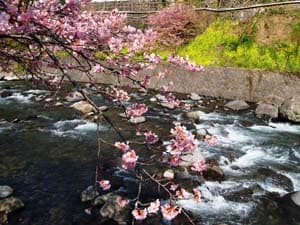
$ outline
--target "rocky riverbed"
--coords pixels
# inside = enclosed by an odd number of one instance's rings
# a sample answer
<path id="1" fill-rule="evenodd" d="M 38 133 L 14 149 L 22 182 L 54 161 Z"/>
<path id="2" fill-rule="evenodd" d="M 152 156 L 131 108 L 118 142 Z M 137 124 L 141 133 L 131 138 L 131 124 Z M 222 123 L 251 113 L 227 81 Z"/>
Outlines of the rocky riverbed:
<path id="1" fill-rule="evenodd" d="M 173 109 L 162 103 L 156 93 L 132 91 L 131 96 L 135 101 L 145 102 L 151 106 L 140 126 L 146 129 L 150 129 L 162 135 L 168 134 L 173 122 L 179 121 L 200 138 L 207 133 L 218 136 L 218 143 L 214 147 L 201 142 L 199 149 L 206 160 L 212 162 L 216 161 L 220 170 L 223 174 L 217 179 L 215 174 L 205 175 L 206 181 L 194 181 L 183 171 L 174 171 L 174 179 L 181 179 L 197 185 L 203 196 L 201 203 L 185 200 L 180 201 L 181 205 L 191 212 L 198 220 L 198 224 L 247 224 L 256 225 L 269 224 L 276 225 L 299 224 L 299 217 L 295 209 L 299 209 L 299 196 L 294 191 L 300 190 L 300 125 L 283 122 L 271 122 L 255 117 L 255 104 L 248 103 L 249 107 L 237 111 L 225 106 L 229 101 L 222 99 L 202 97 L 195 94 L 177 96 L 184 101 L 192 105 L 191 110 Z M 93 121 L 94 117 L 93 109 L 85 106 L 84 114 L 74 110 L 74 104 L 83 100 L 74 93 L 70 96 L 65 93 L 57 99 L 52 97 L 51 92 L 45 90 L 28 88 L 22 82 L 2 81 L 0 85 L 0 159 L 0 185 L 10 185 L 14 190 L 14 196 L 23 201 L 26 208 L 9 215 L 8 224 L 113 224 L 113 221 L 103 221 L 96 211 L 90 217 L 84 211 L 90 204 L 81 203 L 80 194 L 86 187 L 93 183 L 97 154 L 96 132 L 97 126 Z M 107 145 L 103 150 L 103 178 L 110 178 L 112 182 L 112 190 L 135 194 L 135 181 L 119 167 L 119 153 Z M 99 95 L 92 95 L 93 99 L 102 106 L 104 113 L 112 118 L 125 136 L 130 139 L 136 132 L 136 126 L 119 115 L 121 111 Z M 100 135 L 111 142 L 117 141 L 118 137 L 109 124 L 103 123 L 100 127 Z M 145 150 L 140 151 L 141 157 L 159 157 L 157 153 L 151 154 Z M 165 168 L 154 167 L 149 169 L 163 172 Z M 154 224 L 152 218 L 144 224 Z M 155 189 L 147 192 L 156 196 Z M 157 219 L 155 224 L 166 223 Z"/>

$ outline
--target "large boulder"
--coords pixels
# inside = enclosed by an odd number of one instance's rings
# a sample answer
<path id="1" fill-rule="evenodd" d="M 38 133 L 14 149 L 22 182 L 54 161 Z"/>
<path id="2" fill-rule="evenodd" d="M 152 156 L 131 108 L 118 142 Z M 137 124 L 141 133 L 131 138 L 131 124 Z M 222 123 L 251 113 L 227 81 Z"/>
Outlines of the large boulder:
<path id="1" fill-rule="evenodd" d="M 278 202 L 278 204 L 281 210 L 282 216 L 284 216 L 286 221 L 286 224 L 297 225 L 299 225 L 300 223 L 300 213 L 299 215 L 300 209 L 300 191 L 295 192 L 291 193 L 290 193 L 283 196 L 277 200 Z"/>
<path id="2" fill-rule="evenodd" d="M 261 103 L 269 104 L 275 106 L 279 106 L 277 107 L 281 106 L 281 105 L 284 101 L 285 100 L 281 97 L 274 95 L 270 95 L 266 97 Z"/>
<path id="3" fill-rule="evenodd" d="M 255 113 L 258 118 L 262 118 L 267 117 L 276 119 L 277 117 L 278 119 L 279 111 L 278 106 L 273 105 L 264 103 L 260 103 L 262 104 L 259 104 L 255 111 Z"/>
<path id="4" fill-rule="evenodd" d="M 284 102 L 280 107 L 280 115 L 283 119 L 287 119 L 288 120 L 296 123 L 300 123 L 300 96 L 296 96 L 284 101 Z"/>
<path id="5" fill-rule="evenodd" d="M 236 111 L 243 110 L 245 110 L 249 108 L 249 106 L 245 101 L 241 100 L 234 100 L 229 102 L 224 106 L 226 107 Z"/>

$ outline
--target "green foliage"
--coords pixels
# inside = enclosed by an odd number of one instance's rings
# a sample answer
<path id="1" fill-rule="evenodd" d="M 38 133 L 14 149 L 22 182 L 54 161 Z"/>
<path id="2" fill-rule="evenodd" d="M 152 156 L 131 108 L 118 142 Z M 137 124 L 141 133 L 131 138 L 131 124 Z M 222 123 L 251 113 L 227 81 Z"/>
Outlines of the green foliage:
<path id="1" fill-rule="evenodd" d="M 207 65 L 230 66 L 249 68 L 258 68 L 266 70 L 286 71 L 295 72 L 300 72 L 300 56 L 299 43 L 290 40 L 278 42 L 271 45 L 260 45 L 256 43 L 253 34 L 248 35 L 243 32 L 236 32 L 236 26 L 232 21 L 226 20 L 217 20 L 211 24 L 204 33 L 198 36 L 192 41 L 185 45 L 175 49 L 176 53 L 182 56 L 187 56 L 198 64 Z M 300 30 L 300 24 L 294 26 L 294 36 L 299 38 Z M 171 51 L 158 51 L 156 52 L 164 56 Z"/>

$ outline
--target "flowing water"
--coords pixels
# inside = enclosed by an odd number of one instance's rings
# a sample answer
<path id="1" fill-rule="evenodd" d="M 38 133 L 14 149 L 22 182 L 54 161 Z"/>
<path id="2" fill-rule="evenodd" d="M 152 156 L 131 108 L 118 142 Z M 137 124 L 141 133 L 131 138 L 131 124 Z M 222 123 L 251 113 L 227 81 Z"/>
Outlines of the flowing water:
<path id="1" fill-rule="evenodd" d="M 80 192 L 93 182 L 97 154 L 96 131 L 97 127 L 95 123 L 80 119 L 80 115 L 69 108 L 48 106 L 44 103 L 34 101 L 41 95 L 46 96 L 52 94 L 44 90 L 30 90 L 20 82 L 6 82 L 0 81 L 0 162 L 0 185 L 11 185 L 15 190 L 14 195 L 19 197 L 25 202 L 25 208 L 9 217 L 9 224 L 34 224 L 39 225 L 82 224 L 102 224 L 98 217 L 86 215 L 83 210 L 88 206 L 80 202 Z M 217 145 L 212 147 L 203 142 L 199 147 L 206 159 L 217 159 L 226 176 L 226 180 L 222 182 L 207 181 L 199 187 L 204 199 L 200 204 L 190 200 L 182 200 L 180 204 L 199 218 L 199 224 L 213 225 L 218 224 L 277 225 L 300 224 L 294 219 L 282 214 L 277 205 L 277 199 L 281 196 L 290 192 L 300 190 L 300 126 L 287 123 L 266 123 L 255 118 L 252 109 L 238 115 L 220 111 L 214 112 L 203 105 L 201 109 L 207 113 L 200 117 L 201 123 L 193 125 L 185 120 L 180 109 L 174 112 L 154 110 L 148 114 L 148 121 L 157 123 L 154 128 L 167 132 L 172 125 L 172 121 L 180 120 L 191 127 L 204 128 L 218 137 L 219 141 Z M 109 125 L 102 125 L 100 129 L 100 133 L 104 139 L 117 140 L 117 136 Z M 105 149 L 107 162 L 115 161 L 116 155 L 110 149 Z M 134 126 L 124 124 L 123 131 L 127 136 L 136 131 Z M 135 99 L 141 99 L 140 94 L 134 94 Z M 116 120 L 120 119 L 115 115 Z"/>

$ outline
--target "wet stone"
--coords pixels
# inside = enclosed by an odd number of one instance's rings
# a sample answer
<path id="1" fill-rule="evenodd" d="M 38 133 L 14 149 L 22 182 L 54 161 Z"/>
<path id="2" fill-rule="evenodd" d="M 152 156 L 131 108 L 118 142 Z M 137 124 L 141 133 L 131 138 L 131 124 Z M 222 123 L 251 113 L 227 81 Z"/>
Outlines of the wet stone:
<path id="1" fill-rule="evenodd" d="M 103 112 L 108 110 L 108 106 L 101 106 L 100 105 L 99 110 Z"/>
<path id="2" fill-rule="evenodd" d="M 198 94 L 194 93 L 191 93 L 190 99 L 193 100 L 197 101 L 201 99 L 201 98 Z"/>
<path id="3" fill-rule="evenodd" d="M 91 185 L 87 187 L 81 194 L 81 201 L 84 202 L 90 201 L 92 200 L 99 195 L 98 191 L 95 191 L 93 186 Z"/>
<path id="4" fill-rule="evenodd" d="M 201 128 L 201 129 L 196 130 L 196 134 L 200 136 L 206 136 L 208 133 L 206 129 L 205 128 Z"/>
<path id="5" fill-rule="evenodd" d="M 83 97 L 81 93 L 76 91 L 77 92 L 72 92 L 68 94 L 65 98 L 66 101 L 70 102 L 74 102 L 78 101 L 83 100 Z"/>
<path id="6" fill-rule="evenodd" d="M 13 189 L 9 186 L 5 185 L 1 186 L 0 187 L 0 198 L 5 198 L 9 196 L 13 193 Z"/>
<path id="7" fill-rule="evenodd" d="M 174 170 L 170 169 L 169 169 L 165 171 L 164 170 L 163 177 L 170 180 L 171 180 L 175 178 L 175 175 Z"/>
<path id="8" fill-rule="evenodd" d="M 300 96 L 296 96 L 284 101 L 284 102 L 280 107 L 280 114 L 282 118 L 296 123 L 300 123 Z"/>
<path id="9" fill-rule="evenodd" d="M 161 102 L 160 105 L 165 108 L 172 109 L 176 108 L 175 107 L 174 105 L 166 102 Z"/>
<path id="10" fill-rule="evenodd" d="M 208 164 L 205 171 L 204 170 L 203 175 L 205 179 L 205 180 L 216 181 L 224 181 L 225 179 L 225 175 L 223 171 L 219 166 L 215 165 Z"/>
<path id="11" fill-rule="evenodd" d="M 3 98 L 7 97 L 12 96 L 13 92 L 9 91 L 5 91 L 1 92 L 0 96 Z"/>
<path id="12" fill-rule="evenodd" d="M 259 118 L 267 117 L 274 118 L 278 118 L 278 107 L 273 105 L 262 103 L 263 104 L 259 104 L 255 111 L 256 116 Z"/>
<path id="13" fill-rule="evenodd" d="M 199 120 L 202 118 L 200 117 L 204 115 L 204 112 L 200 111 L 190 111 L 192 112 L 187 112 L 186 115 L 187 118 L 194 120 Z"/>
<path id="14" fill-rule="evenodd" d="M 19 209 L 24 207 L 24 203 L 18 198 L 14 197 L 10 197 L 2 200 L 0 200 L 0 212 L 6 212 L 4 213 L 8 214 Z"/>
<path id="15" fill-rule="evenodd" d="M 77 102 L 71 105 L 70 107 L 75 109 L 79 111 L 84 114 L 94 111 L 94 107 L 92 105 L 85 101 L 79 101 L 81 102 Z"/>
<path id="16" fill-rule="evenodd" d="M 245 101 L 241 100 L 236 100 L 228 102 L 225 106 L 226 107 L 233 110 L 237 111 L 241 110 L 245 110 L 249 108 L 249 106 Z"/>
<path id="17" fill-rule="evenodd" d="M 109 220 L 107 219 L 113 220 L 119 224 L 120 225 L 126 225 L 128 221 L 129 211 L 129 207 L 127 206 L 121 207 L 118 203 L 117 199 L 118 195 L 112 193 L 108 193 L 97 197 L 92 203 L 92 205 L 97 206 L 101 206 L 100 210 L 99 211 L 100 215 L 105 219 L 103 220 Z"/>
<path id="18" fill-rule="evenodd" d="M 293 183 L 289 178 L 270 169 L 266 168 L 261 168 L 259 169 L 258 169 L 256 174 L 256 178 L 261 181 L 276 187 L 280 189 L 282 189 L 288 192 L 292 192 L 294 190 Z"/>
<path id="19" fill-rule="evenodd" d="M 146 121 L 146 118 L 143 116 L 138 117 L 132 118 L 128 121 L 133 124 L 137 124 L 142 123 Z"/>

